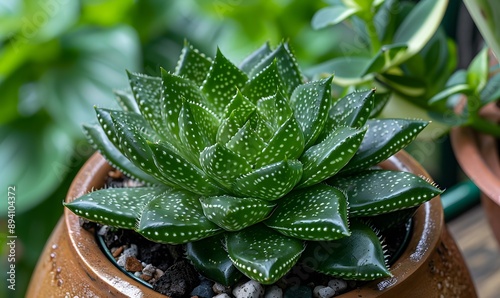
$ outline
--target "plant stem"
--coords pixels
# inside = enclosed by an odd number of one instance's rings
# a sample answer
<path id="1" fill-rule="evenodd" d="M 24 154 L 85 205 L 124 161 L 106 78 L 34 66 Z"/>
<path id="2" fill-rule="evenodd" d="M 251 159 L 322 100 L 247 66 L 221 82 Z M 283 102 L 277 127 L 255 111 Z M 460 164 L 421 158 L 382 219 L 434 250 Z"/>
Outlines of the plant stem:
<path id="1" fill-rule="evenodd" d="M 500 126 L 493 122 L 487 120 L 480 117 L 474 117 L 470 124 L 471 127 L 480 132 L 482 132 L 493 136 L 497 138 L 500 138 Z"/>
<path id="2" fill-rule="evenodd" d="M 381 44 L 376 28 L 374 20 L 374 18 L 369 18 L 371 19 L 366 22 L 366 27 L 370 40 L 372 56 L 378 53 L 381 48 Z"/>

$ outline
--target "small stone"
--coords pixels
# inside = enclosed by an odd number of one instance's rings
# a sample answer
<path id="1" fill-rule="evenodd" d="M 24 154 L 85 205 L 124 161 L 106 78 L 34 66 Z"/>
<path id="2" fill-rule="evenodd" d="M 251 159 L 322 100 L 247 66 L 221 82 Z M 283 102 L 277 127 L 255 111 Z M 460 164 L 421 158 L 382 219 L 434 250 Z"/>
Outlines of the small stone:
<path id="1" fill-rule="evenodd" d="M 297 286 L 299 287 L 294 286 L 286 290 L 284 294 L 284 298 L 312 298 L 312 293 L 311 289 L 305 286 Z"/>
<path id="2" fill-rule="evenodd" d="M 232 292 L 235 297 L 236 298 L 258 298 L 264 295 L 264 289 L 261 284 L 253 280 L 251 280 L 238 286 L 234 288 Z"/>
<path id="3" fill-rule="evenodd" d="M 324 287 L 325 289 L 325 286 L 319 285 L 320 286 L 316 286 L 313 290 L 313 296 L 317 298 L 320 297 L 319 291 L 323 289 Z"/>
<path id="4" fill-rule="evenodd" d="M 101 226 L 101 227 L 98 232 L 98 235 L 103 236 L 107 234 L 110 228 L 109 226 L 105 225 Z"/>
<path id="5" fill-rule="evenodd" d="M 143 267 L 140 261 L 136 258 L 132 256 L 126 258 L 125 267 L 124 265 L 126 271 L 133 272 L 141 272 L 143 269 Z"/>
<path id="6" fill-rule="evenodd" d="M 113 250 L 112 249 L 112 254 L 114 258 L 116 258 L 120 256 L 120 253 L 121 255 L 124 249 L 124 246 L 120 246 L 118 247 Z"/>
<path id="7" fill-rule="evenodd" d="M 279 287 L 275 285 L 274 285 L 270 287 L 266 290 L 266 292 L 264 298 L 282 298 L 283 296 L 283 290 Z"/>
<path id="8" fill-rule="evenodd" d="M 140 278 L 144 280 L 145 281 L 150 281 L 152 278 L 152 276 L 147 274 L 144 274 L 144 273 L 140 275 Z"/>
<path id="9" fill-rule="evenodd" d="M 123 255 L 125 255 L 127 257 L 131 256 L 136 257 L 137 257 L 138 251 L 137 245 L 133 244 L 131 244 L 130 247 L 124 250 Z"/>
<path id="10" fill-rule="evenodd" d="M 212 289 L 212 282 L 208 280 L 202 280 L 200 284 L 194 288 L 190 295 L 193 296 L 197 296 L 200 298 L 211 298 L 213 297 L 215 293 Z"/>
<path id="11" fill-rule="evenodd" d="M 156 271 L 156 266 L 155 268 L 152 264 L 148 264 L 144 266 L 144 263 L 143 265 L 144 269 L 143 267 L 142 273 L 148 275 L 152 277 L 152 275 L 153 277 Z"/>
<path id="12" fill-rule="evenodd" d="M 318 291 L 318 298 L 330 298 L 334 296 L 335 294 L 335 290 L 329 287 L 324 287 Z"/>
<path id="13" fill-rule="evenodd" d="M 328 286 L 333 289 L 338 293 L 343 292 L 348 289 L 348 285 L 346 281 L 341 279 L 333 279 L 328 282 Z"/>
<path id="14" fill-rule="evenodd" d="M 122 178 L 123 176 L 122 172 L 116 169 L 109 171 L 108 174 L 109 177 L 116 179 Z"/>
<path id="15" fill-rule="evenodd" d="M 153 275 L 155 279 L 159 279 L 160 277 L 164 275 L 164 272 L 160 269 L 157 268 L 155 271 L 154 275 Z"/>
<path id="16" fill-rule="evenodd" d="M 212 291 L 213 289 L 214 293 L 219 294 L 226 293 L 230 293 L 230 287 L 225 286 L 219 283 L 215 283 L 212 288 Z"/>
<path id="17" fill-rule="evenodd" d="M 134 272 L 134 276 L 138 278 L 140 278 L 141 274 L 140 272 Z"/>
<path id="18" fill-rule="evenodd" d="M 219 294 L 213 297 L 214 298 L 232 298 L 226 293 L 223 293 Z"/>

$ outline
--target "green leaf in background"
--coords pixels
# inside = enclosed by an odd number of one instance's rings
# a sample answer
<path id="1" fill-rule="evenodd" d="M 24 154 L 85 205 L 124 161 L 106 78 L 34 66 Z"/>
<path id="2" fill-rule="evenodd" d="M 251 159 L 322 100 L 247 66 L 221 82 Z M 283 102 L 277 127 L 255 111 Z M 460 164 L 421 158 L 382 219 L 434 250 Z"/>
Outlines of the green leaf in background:
<path id="1" fill-rule="evenodd" d="M 97 104 L 102 107 L 114 107 L 112 89 L 122 88 L 127 82 L 125 69 L 136 71 L 139 67 L 139 51 L 137 37 L 135 33 L 131 28 L 124 26 L 108 29 L 82 28 L 64 37 L 61 41 L 61 49 L 66 55 L 63 63 L 54 66 L 41 77 L 39 86 L 40 98 L 46 100 L 46 107 L 51 116 L 72 135 L 82 136 L 80 125 L 85 122 L 90 122 L 93 118 L 92 112 L 88 114 L 89 108 Z"/>
<path id="2" fill-rule="evenodd" d="M 349 17 L 356 13 L 357 10 L 353 8 L 342 6 L 335 6 L 331 7 L 327 7 L 320 10 L 315 14 L 312 20 L 312 27 L 315 29 L 320 29 L 328 26 L 337 24 L 343 21 Z"/>
<path id="3" fill-rule="evenodd" d="M 71 161 L 73 146 L 71 139 L 59 128 L 47 122 L 44 117 L 38 117 L 29 121 L 23 118 L 4 126 L 0 127 L 0 145 L 2 149 L 0 153 L 0 186 L 5 192 L 9 186 L 16 186 L 16 212 L 21 213 L 36 205 L 53 191 L 62 181 L 65 175 L 71 168 Z M 0 208 L 7 211 L 7 200 L 1 200 Z"/>
<path id="4" fill-rule="evenodd" d="M 481 33 L 486 42 L 492 49 L 496 56 L 496 57 L 500 57 L 500 2 L 496 0 L 463 0 L 471 16 Z"/>

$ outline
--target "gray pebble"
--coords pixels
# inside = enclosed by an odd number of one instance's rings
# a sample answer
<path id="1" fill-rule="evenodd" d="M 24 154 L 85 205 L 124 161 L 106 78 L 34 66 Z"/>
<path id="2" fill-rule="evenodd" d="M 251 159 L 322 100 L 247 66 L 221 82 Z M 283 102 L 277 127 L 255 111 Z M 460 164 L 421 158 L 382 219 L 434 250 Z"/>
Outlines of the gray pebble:
<path id="1" fill-rule="evenodd" d="M 219 294 L 213 297 L 214 298 L 232 298 L 226 293 L 221 293 L 223 294 Z"/>
<path id="2" fill-rule="evenodd" d="M 343 292 L 346 290 L 347 290 L 348 285 L 346 281 L 341 279 L 333 279 L 328 282 L 328 286 L 333 289 L 337 292 Z"/>
<path id="3" fill-rule="evenodd" d="M 276 285 L 272 285 L 274 286 L 269 287 L 266 291 L 264 298 L 282 298 L 283 296 L 283 290 L 277 286 Z"/>
<path id="4" fill-rule="evenodd" d="M 215 283 L 212 288 L 215 293 L 218 294 L 226 293 L 230 293 L 230 287 L 225 286 L 219 283 Z"/>
<path id="5" fill-rule="evenodd" d="M 251 280 L 234 288 L 232 292 L 235 297 L 236 298 L 256 298 L 263 297 L 264 293 L 264 289 L 261 284 L 253 280 Z"/>
<path id="6" fill-rule="evenodd" d="M 335 290 L 329 287 L 325 287 L 321 289 L 318 292 L 319 297 L 317 298 L 330 298 L 334 296 L 336 292 L 335 291 Z"/>

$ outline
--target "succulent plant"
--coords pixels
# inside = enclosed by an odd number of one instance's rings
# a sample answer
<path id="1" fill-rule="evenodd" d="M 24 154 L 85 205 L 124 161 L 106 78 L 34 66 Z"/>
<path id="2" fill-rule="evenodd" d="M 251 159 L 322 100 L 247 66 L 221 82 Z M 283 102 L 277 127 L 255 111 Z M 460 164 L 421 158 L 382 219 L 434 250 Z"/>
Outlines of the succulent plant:
<path id="1" fill-rule="evenodd" d="M 368 280 L 390 275 L 385 258 L 383 246 L 376 233 L 366 222 L 365 218 L 417 206 L 439 194 L 440 190 L 424 179 L 409 173 L 379 169 L 376 165 L 405 147 L 428 124 L 424 121 L 397 119 L 369 119 L 374 109 L 374 90 L 355 92 L 337 100 L 331 97 L 331 78 L 306 82 L 287 43 L 283 43 L 273 50 L 267 43 L 254 52 L 237 67 L 218 50 L 213 60 L 186 43 L 174 74 L 161 69 L 161 78 L 129 73 L 130 89 L 115 93 L 122 110 L 96 109 L 98 124 L 83 126 L 90 141 L 111 164 L 130 177 L 143 182 L 144 186 L 136 188 L 106 188 L 86 194 L 64 205 L 77 215 L 106 225 L 135 230 L 147 238 L 161 243 L 186 244 L 187 256 L 202 274 L 223 284 L 232 284 L 243 275 L 265 284 L 274 283 L 284 275 L 301 259 L 317 271 L 349 279 Z"/>

